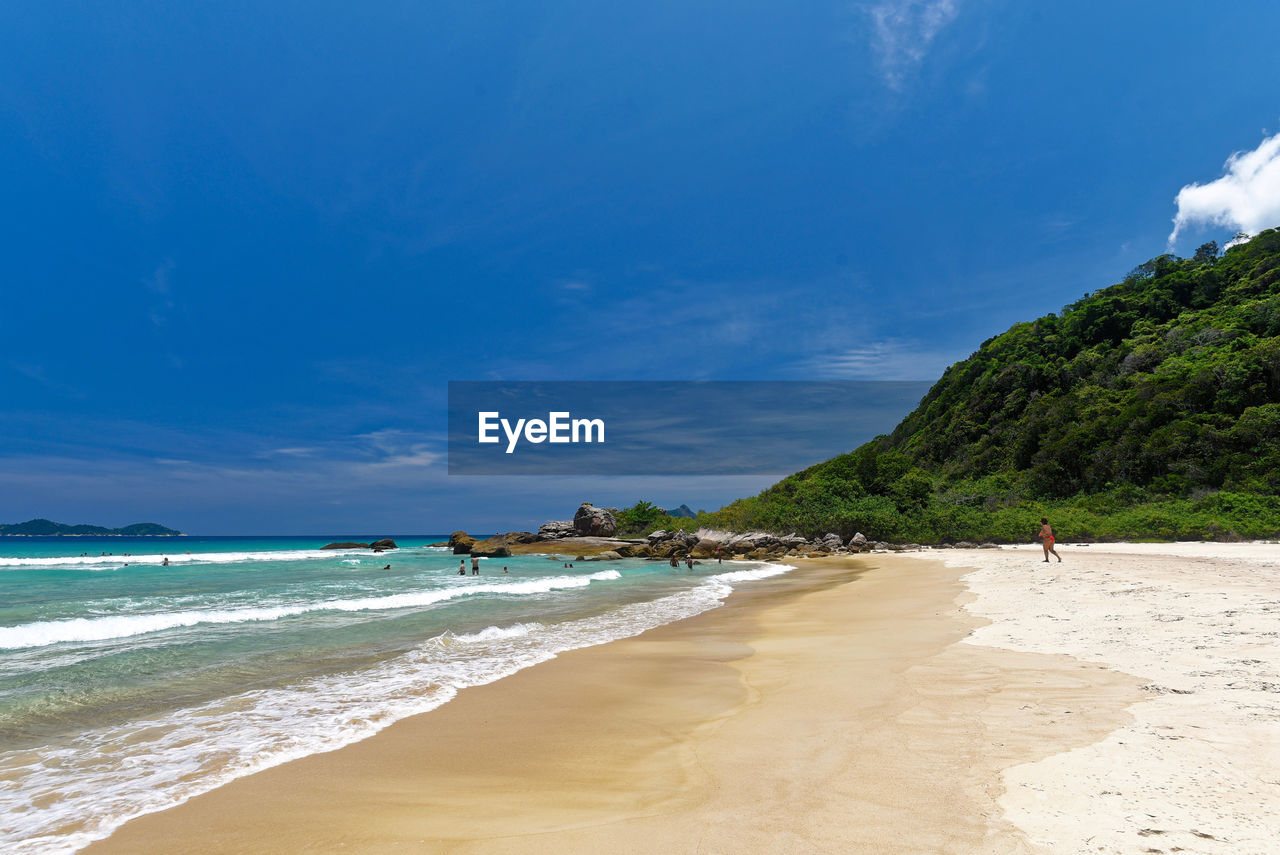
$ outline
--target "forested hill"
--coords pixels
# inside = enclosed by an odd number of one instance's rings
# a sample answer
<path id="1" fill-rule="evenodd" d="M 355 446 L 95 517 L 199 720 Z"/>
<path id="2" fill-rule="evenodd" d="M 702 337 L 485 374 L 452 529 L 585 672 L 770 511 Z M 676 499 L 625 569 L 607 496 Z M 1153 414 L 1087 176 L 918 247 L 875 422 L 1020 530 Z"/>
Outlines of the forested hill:
<path id="1" fill-rule="evenodd" d="M 85 524 L 71 525 L 55 522 L 45 519 L 34 519 L 26 522 L 6 525 L 0 524 L 0 536 L 179 536 L 181 532 L 153 523 L 137 523 L 119 528 L 111 528 Z"/>
<path id="2" fill-rule="evenodd" d="M 986 342 L 971 357 L 948 368 L 919 405 L 890 435 L 789 477 L 757 497 L 738 501 L 712 515 L 720 524 L 818 533 L 825 530 L 932 541 L 983 536 L 1007 540 L 1024 539 L 1029 517 L 1051 512 L 1084 537 L 1274 537 L 1280 522 L 1280 230 L 1269 230 L 1219 256 L 1216 244 L 1206 244 L 1190 259 L 1164 254 L 1138 267 L 1117 284 L 1087 295 L 1058 314 L 1019 324 Z"/>

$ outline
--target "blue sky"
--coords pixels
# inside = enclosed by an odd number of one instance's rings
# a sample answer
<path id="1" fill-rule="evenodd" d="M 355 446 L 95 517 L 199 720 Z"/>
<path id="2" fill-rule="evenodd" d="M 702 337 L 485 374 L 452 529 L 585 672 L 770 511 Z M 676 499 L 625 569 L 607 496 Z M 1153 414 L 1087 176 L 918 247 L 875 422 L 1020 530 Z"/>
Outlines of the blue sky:
<path id="1" fill-rule="evenodd" d="M 929 379 L 1014 322 L 1055 310 L 1166 249 L 1177 214 L 1176 252 L 1280 223 L 1275 145 L 1280 104 L 1274 45 L 1280 10 L 1273 2 L 1232 3 L 1228 15 L 1192 2 L 1032 4 L 951 0 L 819 3 L 576 2 L 105 4 L 54 2 L 5 4 L 0 19 L 0 523 L 40 517 L 115 525 L 154 519 L 194 533 L 411 532 L 527 526 L 569 514 L 581 499 L 624 505 L 640 499 L 710 508 L 767 486 L 772 478 L 451 478 L 444 472 L 445 389 L 447 380 Z"/>

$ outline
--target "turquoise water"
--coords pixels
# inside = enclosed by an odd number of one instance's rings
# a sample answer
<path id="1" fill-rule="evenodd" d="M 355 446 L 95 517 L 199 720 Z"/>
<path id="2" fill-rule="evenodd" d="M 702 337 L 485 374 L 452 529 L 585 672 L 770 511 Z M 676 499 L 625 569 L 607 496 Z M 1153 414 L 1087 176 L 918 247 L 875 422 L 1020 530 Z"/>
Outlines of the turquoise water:
<path id="1" fill-rule="evenodd" d="M 568 650 L 621 638 L 713 608 L 736 586 L 785 571 L 781 565 L 701 565 L 692 571 L 639 560 L 566 564 L 573 556 L 481 559 L 481 575 L 458 575 L 459 558 L 445 549 L 425 547 L 443 536 L 395 538 L 401 549 L 375 555 L 367 550 L 320 551 L 326 542 L 365 538 L 0 538 L 0 852 L 71 853 L 136 815 L 158 810 L 253 771 L 363 739 L 396 720 L 437 707 L 462 688 L 487 683 Z"/>

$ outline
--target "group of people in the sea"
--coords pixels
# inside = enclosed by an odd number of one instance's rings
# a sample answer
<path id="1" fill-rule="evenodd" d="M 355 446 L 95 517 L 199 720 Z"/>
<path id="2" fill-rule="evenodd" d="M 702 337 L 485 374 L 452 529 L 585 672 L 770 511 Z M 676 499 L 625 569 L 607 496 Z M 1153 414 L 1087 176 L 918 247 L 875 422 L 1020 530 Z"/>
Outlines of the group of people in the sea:
<path id="1" fill-rule="evenodd" d="M 471 575 L 480 575 L 479 564 L 479 559 L 474 556 L 471 559 Z M 460 559 L 458 575 L 466 575 L 466 559 Z M 508 567 L 504 566 L 502 569 L 502 574 L 509 574 Z"/>

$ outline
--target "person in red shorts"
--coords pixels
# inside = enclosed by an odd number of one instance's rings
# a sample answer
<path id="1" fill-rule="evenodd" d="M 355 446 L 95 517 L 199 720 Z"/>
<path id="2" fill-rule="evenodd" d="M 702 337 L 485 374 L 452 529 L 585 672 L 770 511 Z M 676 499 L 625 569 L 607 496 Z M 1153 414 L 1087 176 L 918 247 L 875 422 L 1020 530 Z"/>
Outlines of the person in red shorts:
<path id="1" fill-rule="evenodd" d="M 1041 519 L 1042 525 L 1038 537 L 1041 539 L 1044 552 L 1044 563 L 1049 563 L 1049 556 L 1051 552 L 1061 563 L 1062 560 L 1054 548 L 1056 539 L 1052 529 L 1046 517 Z"/>

